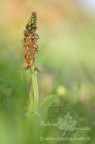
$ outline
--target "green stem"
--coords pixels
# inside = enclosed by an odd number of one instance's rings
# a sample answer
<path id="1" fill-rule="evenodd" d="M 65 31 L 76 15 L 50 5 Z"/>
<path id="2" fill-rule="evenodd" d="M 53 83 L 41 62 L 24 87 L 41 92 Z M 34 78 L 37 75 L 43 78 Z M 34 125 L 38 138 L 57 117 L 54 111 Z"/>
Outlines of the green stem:
<path id="1" fill-rule="evenodd" d="M 29 112 L 29 115 L 31 115 L 37 110 L 39 102 L 39 93 L 37 79 L 37 75 L 36 77 L 34 67 L 33 65 L 30 69 L 31 76 L 32 80 L 33 92 L 33 97 L 31 91 L 30 92 L 30 99 L 29 110 L 28 114 Z"/>

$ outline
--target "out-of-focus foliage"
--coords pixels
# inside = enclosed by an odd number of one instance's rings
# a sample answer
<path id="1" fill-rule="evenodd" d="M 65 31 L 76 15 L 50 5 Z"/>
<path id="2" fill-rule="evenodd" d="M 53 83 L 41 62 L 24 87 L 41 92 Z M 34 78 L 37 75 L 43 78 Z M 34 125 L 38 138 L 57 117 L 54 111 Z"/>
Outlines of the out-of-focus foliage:
<path id="1" fill-rule="evenodd" d="M 53 93 L 60 95 L 55 100 L 54 104 L 48 109 L 48 113 L 46 121 L 57 122 L 58 117 L 64 117 L 69 111 L 72 115 L 73 119 L 78 121 L 77 127 L 82 127 L 87 126 L 91 128 L 90 131 L 70 132 L 65 135 L 71 137 L 75 137 L 83 136 L 90 137 L 90 141 L 77 141 L 74 143 L 89 144 L 95 144 L 94 134 L 93 136 L 95 122 L 94 118 L 95 112 L 94 113 L 95 105 L 95 47 L 95 16 L 93 12 L 89 14 L 89 10 L 85 9 L 85 5 L 77 0 L 62 0 L 31 0 L 5 0 L 1 0 L 0 3 L 0 144 L 37 144 L 44 143 L 48 144 L 52 143 L 58 143 L 58 141 L 41 141 L 39 137 L 56 136 L 61 136 L 60 132 L 57 128 L 47 127 L 44 128 L 40 127 L 40 115 L 36 116 L 31 120 L 27 120 L 27 116 L 26 114 L 29 97 L 29 92 L 31 84 L 30 79 L 29 71 L 23 71 L 22 66 L 24 61 L 21 58 L 24 50 L 21 41 L 23 37 L 23 31 L 26 23 L 30 16 L 32 11 L 36 11 L 38 16 L 38 28 L 37 32 L 40 36 L 39 42 L 39 52 L 36 59 L 37 65 L 43 69 L 42 73 L 38 75 L 38 79 L 40 95 L 40 104 L 44 100 L 46 96 Z M 67 140 L 66 143 L 70 143 Z M 74 142 L 70 142 L 71 144 Z"/>

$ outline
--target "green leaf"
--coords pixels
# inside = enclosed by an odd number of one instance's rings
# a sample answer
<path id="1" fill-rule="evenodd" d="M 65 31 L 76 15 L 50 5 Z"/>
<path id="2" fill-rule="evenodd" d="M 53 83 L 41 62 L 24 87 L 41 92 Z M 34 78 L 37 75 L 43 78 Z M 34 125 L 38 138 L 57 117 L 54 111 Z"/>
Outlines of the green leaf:
<path id="1" fill-rule="evenodd" d="M 47 96 L 40 106 L 39 108 L 39 112 L 42 119 L 45 119 L 47 115 L 48 111 L 48 109 L 53 103 L 58 96 L 56 93 L 55 95 L 51 95 Z"/>

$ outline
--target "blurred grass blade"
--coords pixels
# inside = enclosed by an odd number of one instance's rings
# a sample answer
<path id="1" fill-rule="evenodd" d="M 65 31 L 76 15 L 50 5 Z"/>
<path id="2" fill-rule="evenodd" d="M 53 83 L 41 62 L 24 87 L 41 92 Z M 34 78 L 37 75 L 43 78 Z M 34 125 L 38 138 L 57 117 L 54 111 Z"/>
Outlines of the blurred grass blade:
<path id="1" fill-rule="evenodd" d="M 33 105 L 34 107 L 33 103 L 34 99 L 33 101 L 33 96 L 31 91 L 30 89 L 29 100 L 29 106 L 27 114 L 30 118 L 31 117 L 33 113 Z"/>
<path id="2" fill-rule="evenodd" d="M 45 119 L 47 115 L 48 109 L 53 103 L 58 96 L 56 93 L 55 95 L 51 95 L 47 96 L 40 106 L 39 109 L 40 117 L 41 115 L 42 119 Z"/>

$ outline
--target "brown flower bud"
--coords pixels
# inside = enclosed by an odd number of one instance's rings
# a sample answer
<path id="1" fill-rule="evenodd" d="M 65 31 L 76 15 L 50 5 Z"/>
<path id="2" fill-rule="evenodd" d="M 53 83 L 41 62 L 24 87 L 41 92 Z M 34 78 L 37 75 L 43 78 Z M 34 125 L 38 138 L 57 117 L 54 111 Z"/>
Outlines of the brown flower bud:
<path id="1" fill-rule="evenodd" d="M 29 26 L 27 23 L 26 28 L 27 31 L 29 27 Z"/>
<path id="2" fill-rule="evenodd" d="M 42 71 L 39 67 L 35 67 L 35 74 L 36 76 L 39 72 L 43 72 Z"/>
<path id="3" fill-rule="evenodd" d="M 25 36 L 23 39 L 23 42 L 26 42 L 27 41 Z"/>
<path id="4" fill-rule="evenodd" d="M 27 45 L 25 48 L 26 51 L 29 51 L 30 49 Z"/>
<path id="5" fill-rule="evenodd" d="M 36 16 L 36 12 L 32 12 L 32 15 L 30 16 Z"/>
<path id="6" fill-rule="evenodd" d="M 24 36 L 28 37 L 26 36 L 28 36 L 28 31 L 26 30 L 24 30 Z"/>
<path id="7" fill-rule="evenodd" d="M 33 46 L 34 43 L 31 37 L 28 42 L 29 42 L 29 46 Z"/>
<path id="8" fill-rule="evenodd" d="M 39 39 L 39 35 L 36 33 L 35 32 L 34 37 L 35 39 Z"/>
<path id="9" fill-rule="evenodd" d="M 32 46 L 36 49 L 38 49 L 38 45 L 36 44 L 35 44 Z"/>

